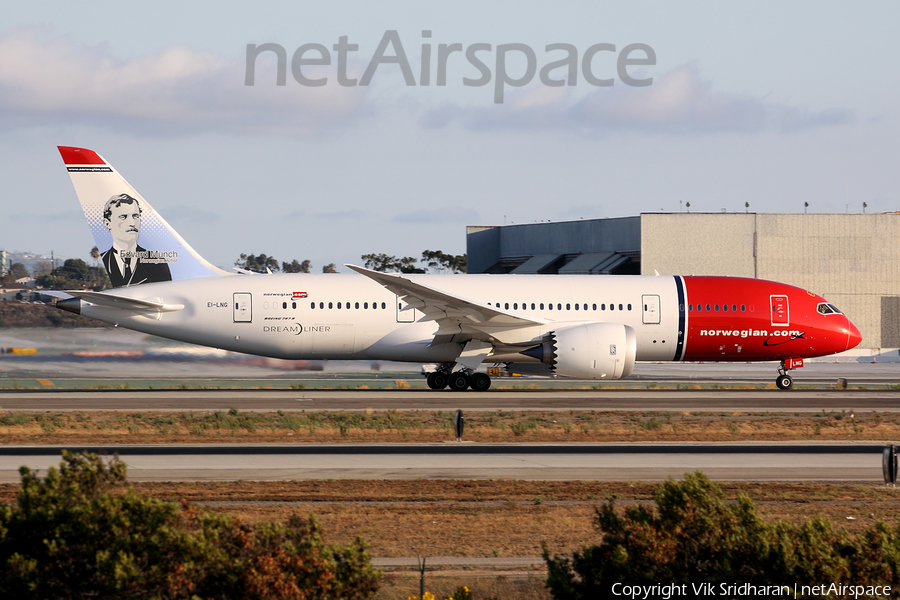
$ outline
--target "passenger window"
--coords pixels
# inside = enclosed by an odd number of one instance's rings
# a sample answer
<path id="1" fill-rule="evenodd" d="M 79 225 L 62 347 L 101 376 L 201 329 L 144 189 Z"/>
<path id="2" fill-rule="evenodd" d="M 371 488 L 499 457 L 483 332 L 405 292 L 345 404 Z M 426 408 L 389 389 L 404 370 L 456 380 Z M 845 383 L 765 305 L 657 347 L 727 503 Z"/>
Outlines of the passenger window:
<path id="1" fill-rule="evenodd" d="M 507 311 L 509 308 L 509 303 L 505 303 L 504 306 L 504 307 Z"/>
<path id="2" fill-rule="evenodd" d="M 615 306 L 614 304 L 610 304 L 609 307 L 610 307 L 610 311 L 614 311 L 615 310 Z"/>
<path id="3" fill-rule="evenodd" d="M 632 310 L 632 305 L 630 304 L 627 305 L 627 310 L 630 311 Z M 683 313 L 683 306 L 682 304 L 680 309 Z"/>
<path id="4" fill-rule="evenodd" d="M 535 310 L 535 303 L 531 303 L 531 310 Z"/>
<path id="5" fill-rule="evenodd" d="M 621 311 L 623 310 L 623 305 L 621 304 L 618 305 L 618 310 Z"/>
<path id="6" fill-rule="evenodd" d="M 579 310 L 579 305 L 577 302 L 575 305 L 575 309 L 576 311 Z"/>
<path id="7" fill-rule="evenodd" d="M 384 302 L 381 303 L 381 308 L 384 309 L 386 308 L 386 303 Z"/>
<path id="8" fill-rule="evenodd" d="M 553 304 L 551 303 L 552 304 L 548 304 L 548 309 L 552 311 L 553 309 Z"/>
<path id="9" fill-rule="evenodd" d="M 284 309 L 288 308 L 287 307 L 287 303 L 285 302 L 283 302 L 282 307 Z"/>
<path id="10" fill-rule="evenodd" d="M 732 305 L 732 311 L 735 312 L 737 311 L 737 307 L 736 305 Z"/>
<path id="11" fill-rule="evenodd" d="M 368 302 L 365 302 L 363 306 L 365 308 L 363 309 L 368 309 Z"/>
<path id="12" fill-rule="evenodd" d="M 311 302 L 311 309 L 315 309 L 315 302 Z"/>
<path id="13" fill-rule="evenodd" d="M 711 305 L 707 304 L 706 306 L 706 310 L 707 312 L 711 311 Z"/>
<path id="14" fill-rule="evenodd" d="M 540 310 L 544 310 L 544 303 L 540 303 Z"/>
<path id="15" fill-rule="evenodd" d="M 328 303 L 328 308 L 331 309 L 333 308 L 333 303 L 331 302 Z"/>
<path id="16" fill-rule="evenodd" d="M 723 311 L 726 312 L 728 311 L 728 305 L 723 305 Z"/>
<path id="17" fill-rule="evenodd" d="M 693 306 L 694 305 L 690 304 L 688 306 L 688 311 L 691 312 L 693 311 Z"/>
<path id="18" fill-rule="evenodd" d="M 516 310 L 518 309 L 518 304 L 516 303 L 513 304 L 513 309 Z"/>
<path id="19" fill-rule="evenodd" d="M 745 312 L 746 307 L 743 303 L 741 306 L 741 311 L 744 312 Z"/>
<path id="20" fill-rule="evenodd" d="M 357 309 L 359 309 L 359 303 L 357 302 L 354 303 L 354 308 Z"/>
<path id="21" fill-rule="evenodd" d="M 557 310 L 562 310 L 562 306 L 561 303 L 557 303 Z"/>
<path id="22" fill-rule="evenodd" d="M 719 305 L 717 304 L 713 306 L 715 307 L 714 308 L 717 313 L 719 310 Z"/>
<path id="23" fill-rule="evenodd" d="M 296 306 L 296 302 L 292 302 L 292 308 L 295 309 L 296 309 L 297 305 Z"/>
<path id="24" fill-rule="evenodd" d="M 342 306 L 340 301 L 339 303 L 338 301 L 337 305 L 337 309 L 341 309 Z"/>
<path id="25" fill-rule="evenodd" d="M 601 307 L 601 311 L 605 311 L 606 310 L 606 306 L 605 303 L 602 303 L 600 309 Z"/>
<path id="26" fill-rule="evenodd" d="M 322 309 L 324 308 L 324 303 L 322 302 L 319 303 L 319 308 Z"/>
<path id="27" fill-rule="evenodd" d="M 592 305 L 592 310 L 595 311 L 597 310 L 597 304 L 595 303 L 593 304 Z"/>
<path id="28" fill-rule="evenodd" d="M 569 303 L 567 303 L 566 306 L 566 310 L 571 310 L 571 307 Z"/>

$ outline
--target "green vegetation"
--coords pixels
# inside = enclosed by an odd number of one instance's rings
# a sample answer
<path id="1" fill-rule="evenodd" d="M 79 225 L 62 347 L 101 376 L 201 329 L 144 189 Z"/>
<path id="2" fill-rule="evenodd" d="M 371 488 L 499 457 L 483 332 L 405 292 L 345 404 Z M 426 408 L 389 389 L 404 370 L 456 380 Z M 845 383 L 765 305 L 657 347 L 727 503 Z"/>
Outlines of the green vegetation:
<path id="1" fill-rule="evenodd" d="M 99 266 L 89 266 L 82 259 L 66 259 L 63 266 L 54 269 L 48 274 L 43 275 L 37 278 L 37 285 L 44 289 L 62 290 L 71 289 L 81 289 L 88 288 L 99 291 L 107 288 L 109 284 L 105 269 Z"/>
<path id="2" fill-rule="evenodd" d="M 639 505 L 619 511 L 611 499 L 596 510 L 596 524 L 602 536 L 601 542 L 568 556 L 551 556 L 545 545 L 544 558 L 548 567 L 547 587 L 556 600 L 592 599 L 608 596 L 611 584 L 626 582 L 630 585 L 654 585 L 659 583 L 688 584 L 701 581 L 714 584 L 739 582 L 759 585 L 782 584 L 788 582 L 851 582 L 855 585 L 896 585 L 900 579 L 900 533 L 883 522 L 877 522 L 854 537 L 819 516 L 796 525 L 784 521 L 764 522 L 750 498 L 741 493 L 736 504 L 726 504 L 722 489 L 699 472 L 686 475 L 683 482 L 669 481 L 657 487 L 652 495 L 655 506 Z"/>
<path id="3" fill-rule="evenodd" d="M 64 453 L 60 469 L 52 468 L 44 479 L 22 466 L 22 489 L 14 506 L 0 506 L 0 596 L 19 599 L 44 598 L 166 598 L 318 599 L 333 598 L 360 599 L 373 597 L 381 574 L 371 566 L 366 543 L 360 537 L 347 546 L 325 545 L 315 518 L 291 517 L 286 524 L 261 522 L 250 526 L 235 518 L 212 512 L 200 512 L 183 501 L 182 506 L 139 494 L 127 486 L 125 465 L 118 460 L 104 461 L 95 455 Z"/>

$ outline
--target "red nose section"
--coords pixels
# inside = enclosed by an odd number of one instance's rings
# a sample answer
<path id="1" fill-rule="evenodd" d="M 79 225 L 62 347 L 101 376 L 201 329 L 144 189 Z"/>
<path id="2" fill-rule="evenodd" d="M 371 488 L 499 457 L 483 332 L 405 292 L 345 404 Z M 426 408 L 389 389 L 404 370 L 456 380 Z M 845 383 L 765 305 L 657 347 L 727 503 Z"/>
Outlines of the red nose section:
<path id="1" fill-rule="evenodd" d="M 855 325 L 848 320 L 848 343 L 847 348 L 848 350 L 853 348 L 860 344 L 862 337 L 859 331 Z"/>

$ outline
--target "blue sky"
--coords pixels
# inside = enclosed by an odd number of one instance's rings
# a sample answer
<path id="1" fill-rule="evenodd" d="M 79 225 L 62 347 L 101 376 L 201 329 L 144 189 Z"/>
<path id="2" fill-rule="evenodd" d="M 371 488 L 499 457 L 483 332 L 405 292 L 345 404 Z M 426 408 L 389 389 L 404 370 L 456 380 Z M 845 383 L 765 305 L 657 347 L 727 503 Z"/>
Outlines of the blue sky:
<path id="1" fill-rule="evenodd" d="M 6 3 L 0 13 L 0 248 L 86 258 L 92 243 L 56 145 L 91 147 L 108 159 L 203 256 L 228 269 L 240 253 L 268 253 L 282 260 L 311 259 L 317 270 L 325 263 L 357 262 L 364 252 L 419 256 L 424 249 L 465 252 L 465 226 L 619 216 L 662 210 L 738 211 L 799 212 L 807 201 L 812 212 L 879 211 L 897 211 L 898 82 L 895 73 L 900 41 L 892 30 L 900 12 L 896 2 L 873 2 L 858 6 L 832 2 L 752 3 L 576 2 L 527 8 L 519 2 L 395 3 L 331 2 L 158 2 L 143 5 L 103 2 Z M 580 78 L 576 86 L 548 87 L 536 80 L 522 88 L 505 87 L 504 104 L 493 103 L 494 86 L 467 87 L 461 81 L 479 74 L 458 52 L 448 60 L 447 86 L 420 86 L 407 86 L 397 65 L 381 64 L 368 87 L 342 87 L 336 83 L 336 66 L 308 67 L 310 74 L 329 77 L 327 85 L 309 89 L 289 77 L 284 87 L 275 86 L 274 59 L 259 59 L 255 87 L 244 86 L 246 44 L 277 43 L 290 55 L 302 44 L 317 43 L 331 49 L 341 35 L 360 47 L 349 60 L 348 73 L 359 78 L 386 31 L 396 29 L 417 78 L 425 42 L 437 44 L 525 44 L 534 49 L 538 68 L 560 56 L 545 51 L 546 44 L 569 43 L 582 53 L 593 44 L 647 44 L 655 51 L 656 65 L 631 68 L 636 76 L 654 78 L 650 87 L 594 87 Z M 617 76 L 611 53 L 597 57 L 594 67 L 605 77 Z M 511 77 L 523 74 L 526 61 L 513 51 L 507 64 Z M 494 51 L 480 55 L 494 70 Z"/>

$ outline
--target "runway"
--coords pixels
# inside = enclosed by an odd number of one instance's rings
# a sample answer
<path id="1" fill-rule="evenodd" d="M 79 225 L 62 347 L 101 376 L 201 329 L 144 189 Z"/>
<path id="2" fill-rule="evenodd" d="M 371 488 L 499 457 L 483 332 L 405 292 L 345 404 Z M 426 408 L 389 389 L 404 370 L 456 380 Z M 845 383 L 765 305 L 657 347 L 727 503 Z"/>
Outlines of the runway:
<path id="1" fill-rule="evenodd" d="M 232 481 L 346 479 L 506 479 L 561 481 L 660 481 L 700 469 L 715 481 L 800 481 L 881 483 L 881 446 L 872 444 L 633 444 L 495 444 L 447 443 L 441 444 L 181 445 L 112 446 L 79 448 L 108 455 L 118 454 L 127 465 L 130 481 Z M 60 447 L 0 446 L 0 483 L 19 482 L 18 468 L 23 465 L 43 470 L 60 462 Z"/>
<path id="2" fill-rule="evenodd" d="M 451 410 L 460 409 L 472 411 L 521 410 L 561 411 L 566 410 L 688 412 L 816 413 L 824 411 L 900 412 L 900 392 L 892 390 L 793 390 L 786 392 L 775 390 L 529 390 L 473 392 L 402 390 L 166 390 L 28 391 L 8 390 L 0 391 L 0 411 L 62 411 L 85 410 L 156 411 L 214 411 L 234 408 L 244 411 L 308 411 L 417 410 Z"/>

